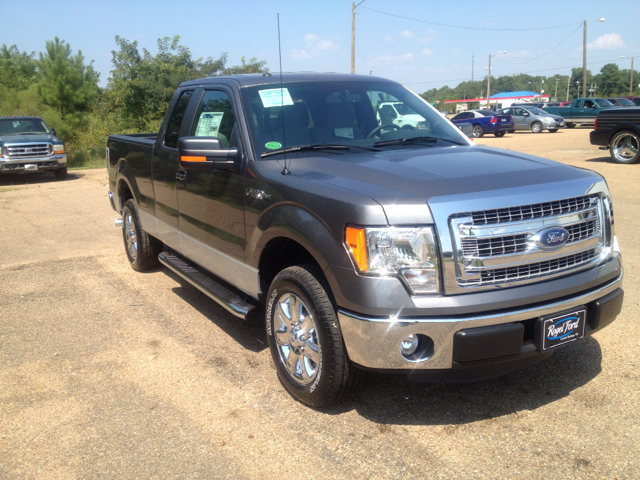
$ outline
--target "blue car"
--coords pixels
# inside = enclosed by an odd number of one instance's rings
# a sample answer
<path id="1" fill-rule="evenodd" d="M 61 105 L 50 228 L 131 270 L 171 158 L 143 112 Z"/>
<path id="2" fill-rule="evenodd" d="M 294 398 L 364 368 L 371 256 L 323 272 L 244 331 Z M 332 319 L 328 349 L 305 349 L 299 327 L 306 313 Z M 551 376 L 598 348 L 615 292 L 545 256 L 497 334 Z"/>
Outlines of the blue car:
<path id="1" fill-rule="evenodd" d="M 455 124 L 470 123 L 473 127 L 473 137 L 478 138 L 482 137 L 487 133 L 492 133 L 497 137 L 502 137 L 508 132 L 512 133 L 515 129 L 513 118 L 509 115 L 499 114 L 490 110 L 473 110 L 459 113 L 450 120 Z"/>

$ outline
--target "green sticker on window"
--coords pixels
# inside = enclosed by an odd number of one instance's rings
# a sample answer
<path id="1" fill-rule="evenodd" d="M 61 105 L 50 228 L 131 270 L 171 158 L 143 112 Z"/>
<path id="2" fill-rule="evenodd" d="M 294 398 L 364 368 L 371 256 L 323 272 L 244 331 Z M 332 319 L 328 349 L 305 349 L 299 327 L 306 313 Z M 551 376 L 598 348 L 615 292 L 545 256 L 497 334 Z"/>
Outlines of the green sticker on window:
<path id="1" fill-rule="evenodd" d="M 282 148 L 282 144 L 278 142 L 273 141 L 265 144 L 265 146 L 268 150 L 269 149 L 273 150 Z"/>

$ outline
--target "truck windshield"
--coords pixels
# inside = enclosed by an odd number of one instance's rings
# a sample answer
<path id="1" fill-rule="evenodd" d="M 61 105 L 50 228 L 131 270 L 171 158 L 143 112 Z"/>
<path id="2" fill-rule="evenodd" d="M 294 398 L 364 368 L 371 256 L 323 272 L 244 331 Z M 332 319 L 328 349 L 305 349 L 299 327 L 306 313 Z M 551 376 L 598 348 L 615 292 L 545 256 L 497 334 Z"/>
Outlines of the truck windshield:
<path id="1" fill-rule="evenodd" d="M 273 153 L 296 146 L 341 145 L 352 147 L 353 152 L 363 152 L 382 141 L 429 137 L 436 138 L 436 146 L 449 146 L 453 144 L 468 145 L 468 141 L 459 131 L 423 100 L 401 85 L 372 81 L 318 81 L 263 85 L 243 88 L 241 92 L 256 158 L 260 158 L 262 153 Z M 416 142 L 394 142 L 379 148 L 426 148 L 423 144 Z M 332 148 L 331 152 L 338 154 L 344 150 Z M 401 115 L 397 115 L 390 104 L 394 106 Z M 310 150 L 301 148 L 300 152 Z"/>
<path id="2" fill-rule="evenodd" d="M 48 134 L 49 130 L 45 123 L 41 119 L 35 118 L 28 118 L 28 119 L 16 117 L 12 119 L 0 119 L 0 135 L 18 135 L 41 134 Z"/>

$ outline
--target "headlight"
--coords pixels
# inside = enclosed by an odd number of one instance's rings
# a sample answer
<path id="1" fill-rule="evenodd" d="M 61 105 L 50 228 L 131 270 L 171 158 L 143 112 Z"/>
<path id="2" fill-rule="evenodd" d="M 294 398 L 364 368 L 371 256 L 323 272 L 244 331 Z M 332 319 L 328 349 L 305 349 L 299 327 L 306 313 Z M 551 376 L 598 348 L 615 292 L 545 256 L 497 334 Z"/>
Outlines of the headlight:
<path id="1" fill-rule="evenodd" d="M 346 243 L 352 256 L 360 271 L 366 274 L 379 275 L 392 275 L 401 277 L 409 287 L 413 293 L 440 293 L 438 259 L 434 233 L 432 227 L 402 228 L 368 228 L 346 227 Z"/>
<path id="2" fill-rule="evenodd" d="M 64 145 L 53 145 L 53 153 L 56 154 L 64 154 L 65 152 L 65 150 Z"/>

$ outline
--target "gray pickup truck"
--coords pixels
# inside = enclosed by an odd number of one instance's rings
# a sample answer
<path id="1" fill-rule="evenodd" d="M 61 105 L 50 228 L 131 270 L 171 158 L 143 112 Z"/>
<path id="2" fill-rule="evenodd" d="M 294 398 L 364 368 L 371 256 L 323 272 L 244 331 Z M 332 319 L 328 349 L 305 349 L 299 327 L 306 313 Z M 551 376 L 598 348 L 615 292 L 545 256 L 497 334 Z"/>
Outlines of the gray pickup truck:
<path id="1" fill-rule="evenodd" d="M 547 358 L 557 349 L 608 326 L 620 312 L 623 297 L 621 256 L 616 239 L 611 199 L 605 180 L 594 172 L 519 153 L 474 145 L 464 134 L 417 95 L 396 82 L 368 75 L 308 74 L 257 74 L 210 78 L 182 83 L 169 105 L 159 133 L 109 136 L 107 154 L 111 206 L 119 214 L 127 257 L 134 270 L 141 271 L 162 264 L 215 300 L 239 320 L 263 317 L 270 350 L 282 384 L 301 402 L 318 407 L 335 404 L 352 391 L 363 369 L 404 374 L 417 381 L 467 381 L 501 375 Z M 383 122 L 376 114 L 380 103 L 401 102 L 422 117 L 419 130 Z"/>

